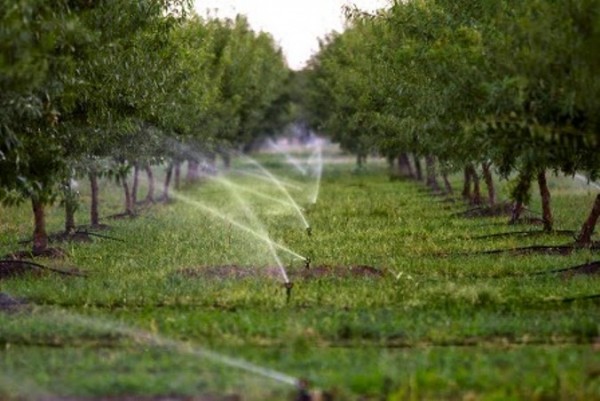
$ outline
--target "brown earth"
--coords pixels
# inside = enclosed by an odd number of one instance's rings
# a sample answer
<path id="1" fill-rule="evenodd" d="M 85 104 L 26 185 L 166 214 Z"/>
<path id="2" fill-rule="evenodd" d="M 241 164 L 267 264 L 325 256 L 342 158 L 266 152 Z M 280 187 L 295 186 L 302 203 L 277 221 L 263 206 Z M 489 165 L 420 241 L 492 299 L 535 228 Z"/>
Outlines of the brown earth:
<path id="1" fill-rule="evenodd" d="M 235 279 L 257 277 L 281 278 L 281 274 L 278 267 L 255 267 L 232 265 L 222 265 L 220 266 L 203 266 L 186 268 L 175 271 L 173 274 L 191 278 Z M 321 265 L 308 268 L 291 270 L 286 272 L 291 280 L 305 279 L 356 277 L 375 278 L 384 276 L 384 271 L 378 269 L 374 267 L 364 265 L 346 266 L 337 266 Z"/>

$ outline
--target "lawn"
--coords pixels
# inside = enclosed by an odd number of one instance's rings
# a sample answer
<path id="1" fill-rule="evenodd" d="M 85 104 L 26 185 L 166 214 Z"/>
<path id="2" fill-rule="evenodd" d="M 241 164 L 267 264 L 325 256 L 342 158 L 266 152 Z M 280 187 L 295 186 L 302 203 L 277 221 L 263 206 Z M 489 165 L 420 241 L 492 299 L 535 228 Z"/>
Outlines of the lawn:
<path id="1" fill-rule="evenodd" d="M 357 171 L 351 161 L 327 153 L 317 203 L 310 203 L 317 190 L 315 177 L 303 177 L 279 155 L 263 155 L 258 158 L 282 183 L 276 186 L 260 168 L 247 160 L 238 159 L 226 179 L 211 179 L 173 192 L 173 201 L 143 208 L 136 219 L 104 220 L 111 228 L 100 233 L 123 241 L 94 237 L 91 243 L 59 243 L 69 254 L 65 259 L 35 261 L 60 269 L 78 269 L 85 277 L 33 272 L 0 281 L 0 292 L 27 303 L 14 312 L 0 312 L 0 399 L 81 399 L 85 397 L 239 395 L 245 400 L 294 400 L 297 380 L 309 381 L 312 392 L 325 391 L 338 400 L 468 399 L 472 400 L 541 399 L 588 400 L 600 398 L 600 276 L 559 274 L 550 271 L 599 259 L 591 250 L 577 250 L 568 255 L 498 253 L 486 255 L 483 251 L 538 244 L 565 244 L 573 239 L 563 235 L 477 237 L 506 231 L 539 230 L 539 226 L 507 226 L 507 217 L 467 218 L 458 215 L 467 208 L 461 201 L 450 202 L 427 192 L 420 183 L 390 179 L 385 164 L 376 160 Z M 588 212 L 596 192 L 584 183 L 566 177 L 552 177 L 551 188 L 557 229 L 577 230 Z M 19 250 L 18 242 L 31 234 L 29 205 L 0 208 L 0 255 Z M 102 184 L 103 215 L 121 211 L 120 187 L 107 181 Z M 63 214 L 57 205 L 48 214 L 49 231 L 59 231 Z M 87 223 L 88 193 L 82 181 L 79 223 Z M 293 284 L 289 299 L 275 253 Z M 303 211 L 311 233 L 281 187 L 285 188 Z M 509 182 L 499 181 L 499 195 L 506 200 Z M 538 209 L 539 199 L 534 195 L 530 207 Z M 452 182 L 460 186 L 458 174 Z"/>

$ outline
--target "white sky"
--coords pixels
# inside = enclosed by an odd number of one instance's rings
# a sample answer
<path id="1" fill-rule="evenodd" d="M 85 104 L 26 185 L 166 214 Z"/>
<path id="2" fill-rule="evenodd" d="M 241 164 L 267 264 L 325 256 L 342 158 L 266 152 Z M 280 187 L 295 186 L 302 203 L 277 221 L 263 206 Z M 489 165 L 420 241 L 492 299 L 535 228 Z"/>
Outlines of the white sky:
<path id="1" fill-rule="evenodd" d="M 237 14 L 245 14 L 253 28 L 271 33 L 275 40 L 283 49 L 288 61 L 289 66 L 294 69 L 301 69 L 312 54 L 318 50 L 318 43 L 317 38 L 322 38 L 332 30 L 341 31 L 343 27 L 342 5 L 356 5 L 360 10 L 371 11 L 387 6 L 388 0 L 194 0 L 196 12 L 201 15 L 206 15 L 206 10 L 211 10 L 211 15 L 221 17 L 233 17 Z"/>

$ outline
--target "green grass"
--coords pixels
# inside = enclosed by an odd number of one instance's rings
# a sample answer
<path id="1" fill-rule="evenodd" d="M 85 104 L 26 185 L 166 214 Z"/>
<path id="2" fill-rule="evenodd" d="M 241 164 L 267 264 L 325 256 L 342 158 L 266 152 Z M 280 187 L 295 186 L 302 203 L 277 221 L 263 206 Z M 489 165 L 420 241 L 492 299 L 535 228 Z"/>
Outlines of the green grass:
<path id="1" fill-rule="evenodd" d="M 112 228 L 104 234 L 124 239 L 125 243 L 96 238 L 91 244 L 64 244 L 70 255 L 65 261 L 40 261 L 60 268 L 77 266 L 88 274 L 85 278 L 33 274 L 0 282 L 0 291 L 29 300 L 29 310 L 13 314 L 0 313 L 0 398 L 38 398 L 48 395 L 74 396 L 239 393 L 249 400 L 291 399 L 294 388 L 202 356 L 207 349 L 299 378 L 307 378 L 315 388 L 330 389 L 340 399 L 483 399 L 600 399 L 599 300 L 584 298 L 600 293 L 599 278 L 527 274 L 575 265 L 599 257 L 584 249 L 567 256 L 466 254 L 477 251 L 537 244 L 561 244 L 571 239 L 552 235 L 475 240 L 475 236 L 511 230 L 502 218 L 469 219 L 452 216 L 466 207 L 460 203 L 445 203 L 424 193 L 415 182 L 390 182 L 383 165 L 375 163 L 358 172 L 348 162 L 326 165 L 318 204 L 308 205 L 314 189 L 311 179 L 299 177 L 278 157 L 270 154 L 262 159 L 277 175 L 300 186 L 289 191 L 305 210 L 313 235 L 307 236 L 301 221 L 289 206 L 251 196 L 253 208 L 245 210 L 222 182 L 208 180 L 201 185 L 182 188 L 175 202 L 146 209 L 138 219 L 108 221 Z M 296 281 L 289 304 L 279 277 L 260 275 L 239 279 L 181 275 L 179 270 L 231 265 L 250 267 L 259 271 L 276 265 L 269 246 L 255 235 L 238 228 L 236 224 L 206 212 L 206 206 L 307 258 L 313 266 L 373 266 L 386 273 L 381 277 L 326 277 Z M 589 210 L 595 193 L 567 178 L 551 179 L 555 217 L 558 229 L 578 229 Z M 28 206 L 0 209 L 0 253 L 17 250 L 16 242 L 31 232 Z M 231 181 L 285 201 L 277 187 L 247 175 L 231 174 Z M 102 188 L 103 216 L 120 211 L 120 189 L 105 181 Z M 303 271 L 305 262 L 281 250 L 277 253 L 289 272 Z M 48 215 L 49 231 L 61 229 L 61 209 L 53 208 Z M 86 223 L 88 194 L 82 186 L 82 204 L 77 221 Z M 499 195 L 506 197 L 506 183 L 500 182 Z M 531 206 L 535 209 L 540 200 L 534 195 Z"/>

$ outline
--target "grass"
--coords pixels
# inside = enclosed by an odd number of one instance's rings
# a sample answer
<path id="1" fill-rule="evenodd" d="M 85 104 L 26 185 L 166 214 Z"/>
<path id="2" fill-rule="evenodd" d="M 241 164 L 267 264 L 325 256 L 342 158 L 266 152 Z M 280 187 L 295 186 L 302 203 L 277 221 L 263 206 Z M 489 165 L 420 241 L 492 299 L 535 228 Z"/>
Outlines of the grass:
<path id="1" fill-rule="evenodd" d="M 570 239 L 558 236 L 475 238 L 480 235 L 509 231 L 504 218 L 469 219 L 452 216 L 465 208 L 460 202 L 451 204 L 427 195 L 415 182 L 390 182 L 383 165 L 374 163 L 357 172 L 349 162 L 326 164 L 318 204 L 307 204 L 315 188 L 310 179 L 299 177 L 275 154 L 260 159 L 274 172 L 301 187 L 289 191 L 304 209 L 313 232 L 310 238 L 292 207 L 253 196 L 253 208 L 245 210 L 222 182 L 210 181 L 180 190 L 175 202 L 146 209 L 138 219 L 109 221 L 112 229 L 104 234 L 124 239 L 124 243 L 96 238 L 91 244 L 65 244 L 70 256 L 62 261 L 41 261 L 60 268 L 76 266 L 88 273 L 86 278 L 33 274 L 0 282 L 0 291 L 26 299 L 33 305 L 25 312 L 0 315 L 0 398 L 38 399 L 47 396 L 242 394 L 247 400 L 292 399 L 294 389 L 275 380 L 237 369 L 202 355 L 209 350 L 310 381 L 315 388 L 329 389 L 340 399 L 540 399 L 600 399 L 599 299 L 585 297 L 600 293 L 600 280 L 593 276 L 566 278 L 559 275 L 527 275 L 595 260 L 597 256 L 584 249 L 567 256 L 466 254 L 477 251 L 537 244 L 566 243 Z M 289 304 L 279 276 L 258 275 L 239 279 L 181 275 L 182 268 L 200 271 L 208 266 L 249 266 L 260 271 L 276 265 L 269 245 L 259 238 L 266 234 L 278 243 L 311 260 L 313 266 L 373 266 L 386 273 L 381 277 L 326 277 L 296 281 Z M 595 193 L 567 178 L 554 177 L 551 182 L 557 229 L 578 229 L 589 210 Z M 15 250 L 17 241 L 31 233 L 29 207 L 0 208 L 0 254 Z M 286 200 L 275 186 L 244 174 L 230 174 L 229 180 L 269 196 Z M 102 182 L 103 216 L 120 211 L 121 195 L 117 186 Z M 289 272 L 302 272 L 305 263 L 291 253 L 277 252 Z M 50 231 L 61 229 L 61 211 L 54 207 L 47 216 Z M 79 222 L 86 222 L 88 193 L 82 188 L 83 204 L 77 215 Z M 207 212 L 208 206 L 232 221 Z M 506 183 L 501 183 L 500 196 L 506 196 Z M 234 221 L 256 232 L 240 230 Z M 240 159 L 236 167 L 247 168 Z"/>

